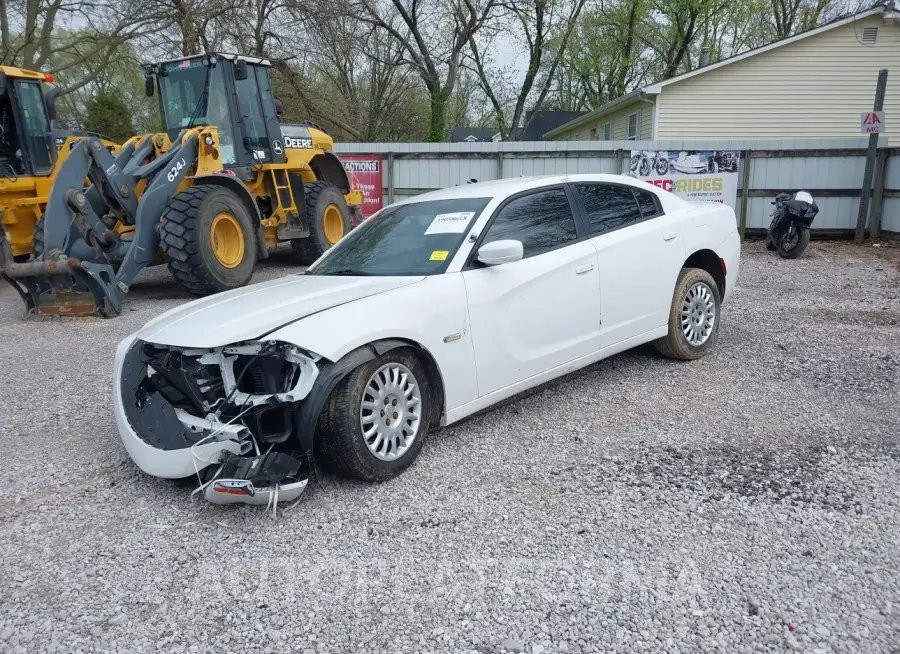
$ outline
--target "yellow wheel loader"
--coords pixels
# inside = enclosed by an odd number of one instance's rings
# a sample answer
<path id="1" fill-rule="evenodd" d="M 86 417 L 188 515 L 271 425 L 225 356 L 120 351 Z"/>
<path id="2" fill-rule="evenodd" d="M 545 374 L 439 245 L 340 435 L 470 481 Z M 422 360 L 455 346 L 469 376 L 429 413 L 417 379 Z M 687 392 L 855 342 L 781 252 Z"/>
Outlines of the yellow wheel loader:
<path id="1" fill-rule="evenodd" d="M 35 230 L 33 260 L 5 264 L 5 276 L 18 290 L 30 312 L 46 315 L 97 315 L 111 318 L 121 313 L 124 297 L 140 269 L 165 262 L 177 282 L 199 297 L 248 284 L 258 259 L 268 258 L 269 246 L 288 241 L 301 262 L 308 263 L 330 248 L 361 220 L 362 191 L 353 189 L 328 135 L 305 124 L 281 124 L 279 106 L 271 91 L 268 60 L 229 54 L 211 53 L 145 66 L 147 95 L 158 92 L 166 132 L 132 137 L 115 156 L 94 136 L 76 142 L 56 177 L 44 215 Z"/>
<path id="2" fill-rule="evenodd" d="M 3 228 L 0 234 L 0 268 L 6 258 L 16 261 L 27 259 L 32 253 L 35 226 L 43 213 L 56 175 L 75 142 L 92 134 L 88 132 L 57 129 L 53 125 L 55 118 L 54 103 L 59 90 L 53 86 L 46 93 L 42 83 L 53 83 L 52 74 L 0 65 L 0 220 Z M 118 146 L 103 138 L 104 146 L 114 151 Z"/>

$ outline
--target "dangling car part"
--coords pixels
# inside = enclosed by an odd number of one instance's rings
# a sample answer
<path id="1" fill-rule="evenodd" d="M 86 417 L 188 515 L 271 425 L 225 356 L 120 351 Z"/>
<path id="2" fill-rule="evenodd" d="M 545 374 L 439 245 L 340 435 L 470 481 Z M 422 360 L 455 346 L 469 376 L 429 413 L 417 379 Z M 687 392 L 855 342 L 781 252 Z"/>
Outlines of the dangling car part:
<path id="1" fill-rule="evenodd" d="M 212 501 L 275 504 L 305 486 L 321 460 L 346 476 L 370 482 L 390 480 L 414 463 L 432 427 L 450 424 L 513 395 L 634 346 L 652 342 L 666 357 L 698 360 L 715 346 L 722 308 L 733 290 L 740 266 L 740 243 L 733 210 L 726 205 L 688 202 L 663 189 L 623 175 L 562 175 L 465 184 L 410 198 L 381 209 L 304 272 L 190 302 L 157 317 L 119 345 L 115 359 L 113 402 L 117 427 L 130 456 L 146 473 L 163 478 L 197 477 L 199 492 Z M 604 215 L 610 203 L 644 218 L 641 230 L 616 229 L 593 235 L 574 219 L 581 212 Z M 522 225 L 521 215 L 538 215 L 549 232 L 533 237 L 533 224 Z"/>
<path id="2" fill-rule="evenodd" d="M 768 228 L 766 238 L 766 246 L 769 251 L 777 251 L 782 258 L 795 259 L 801 256 L 809 244 L 811 225 L 818 212 L 818 208 L 811 195 L 804 191 L 799 191 L 794 194 L 784 193 L 778 194 L 773 202 L 774 208 L 771 214 L 772 219 Z"/>
<path id="3" fill-rule="evenodd" d="M 257 261 L 268 257 L 268 246 L 289 241 L 299 262 L 307 264 L 319 257 L 361 221 L 362 192 L 352 186 L 327 134 L 304 125 L 282 125 L 279 120 L 280 111 L 269 82 L 269 61 L 223 54 L 211 54 L 146 65 L 146 91 L 152 96 L 158 87 L 166 132 L 132 137 L 115 157 L 96 137 L 77 142 L 56 177 L 43 218 L 34 229 L 35 257 L 29 262 L 5 262 L 5 273 L 32 312 L 47 315 L 98 315 L 110 318 L 121 313 L 124 297 L 138 273 L 146 266 L 165 263 L 174 277 L 190 293 L 201 296 L 241 287 L 250 281 Z"/>

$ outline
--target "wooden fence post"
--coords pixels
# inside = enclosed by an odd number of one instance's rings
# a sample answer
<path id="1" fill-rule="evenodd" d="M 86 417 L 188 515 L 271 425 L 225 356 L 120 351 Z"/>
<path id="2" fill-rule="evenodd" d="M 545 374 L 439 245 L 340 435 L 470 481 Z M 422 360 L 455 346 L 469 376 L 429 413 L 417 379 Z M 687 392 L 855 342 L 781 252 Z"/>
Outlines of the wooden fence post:
<path id="1" fill-rule="evenodd" d="M 871 210 L 871 219 L 869 228 L 871 240 L 877 240 L 880 238 L 880 230 L 884 203 L 885 179 L 884 180 L 887 157 L 887 148 L 881 148 L 878 153 L 874 175 L 872 203 Z"/>
<path id="2" fill-rule="evenodd" d="M 394 200 L 394 154 L 392 150 L 387 153 L 387 187 L 388 205 L 392 204 Z"/>
<path id="3" fill-rule="evenodd" d="M 741 189 L 740 208 L 739 231 L 741 243 L 744 241 L 748 220 L 751 155 L 752 151 L 748 149 L 742 152 L 743 166 L 741 172 Z"/>

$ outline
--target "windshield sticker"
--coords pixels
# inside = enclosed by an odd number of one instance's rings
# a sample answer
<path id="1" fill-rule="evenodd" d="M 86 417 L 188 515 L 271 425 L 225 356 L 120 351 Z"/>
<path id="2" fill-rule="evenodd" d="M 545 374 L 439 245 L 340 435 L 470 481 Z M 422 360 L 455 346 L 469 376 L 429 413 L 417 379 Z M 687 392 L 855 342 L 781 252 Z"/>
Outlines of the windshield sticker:
<path id="1" fill-rule="evenodd" d="M 448 258 L 449 251 L 436 250 L 431 253 L 430 260 L 433 261 L 444 261 Z"/>
<path id="2" fill-rule="evenodd" d="M 437 214 L 431 223 L 424 233 L 426 235 L 435 234 L 458 233 L 464 233 L 475 212 L 455 212 L 454 213 Z"/>

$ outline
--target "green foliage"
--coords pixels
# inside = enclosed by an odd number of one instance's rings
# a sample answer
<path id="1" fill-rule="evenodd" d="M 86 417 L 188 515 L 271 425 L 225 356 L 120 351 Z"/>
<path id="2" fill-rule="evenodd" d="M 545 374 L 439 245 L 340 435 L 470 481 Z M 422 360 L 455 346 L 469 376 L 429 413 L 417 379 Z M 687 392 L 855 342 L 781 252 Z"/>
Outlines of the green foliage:
<path id="1" fill-rule="evenodd" d="M 123 142 L 135 134 L 130 115 L 130 110 L 122 96 L 110 90 L 104 90 L 99 92 L 87 102 L 84 128 L 90 131 L 97 132 L 119 143 Z"/>

